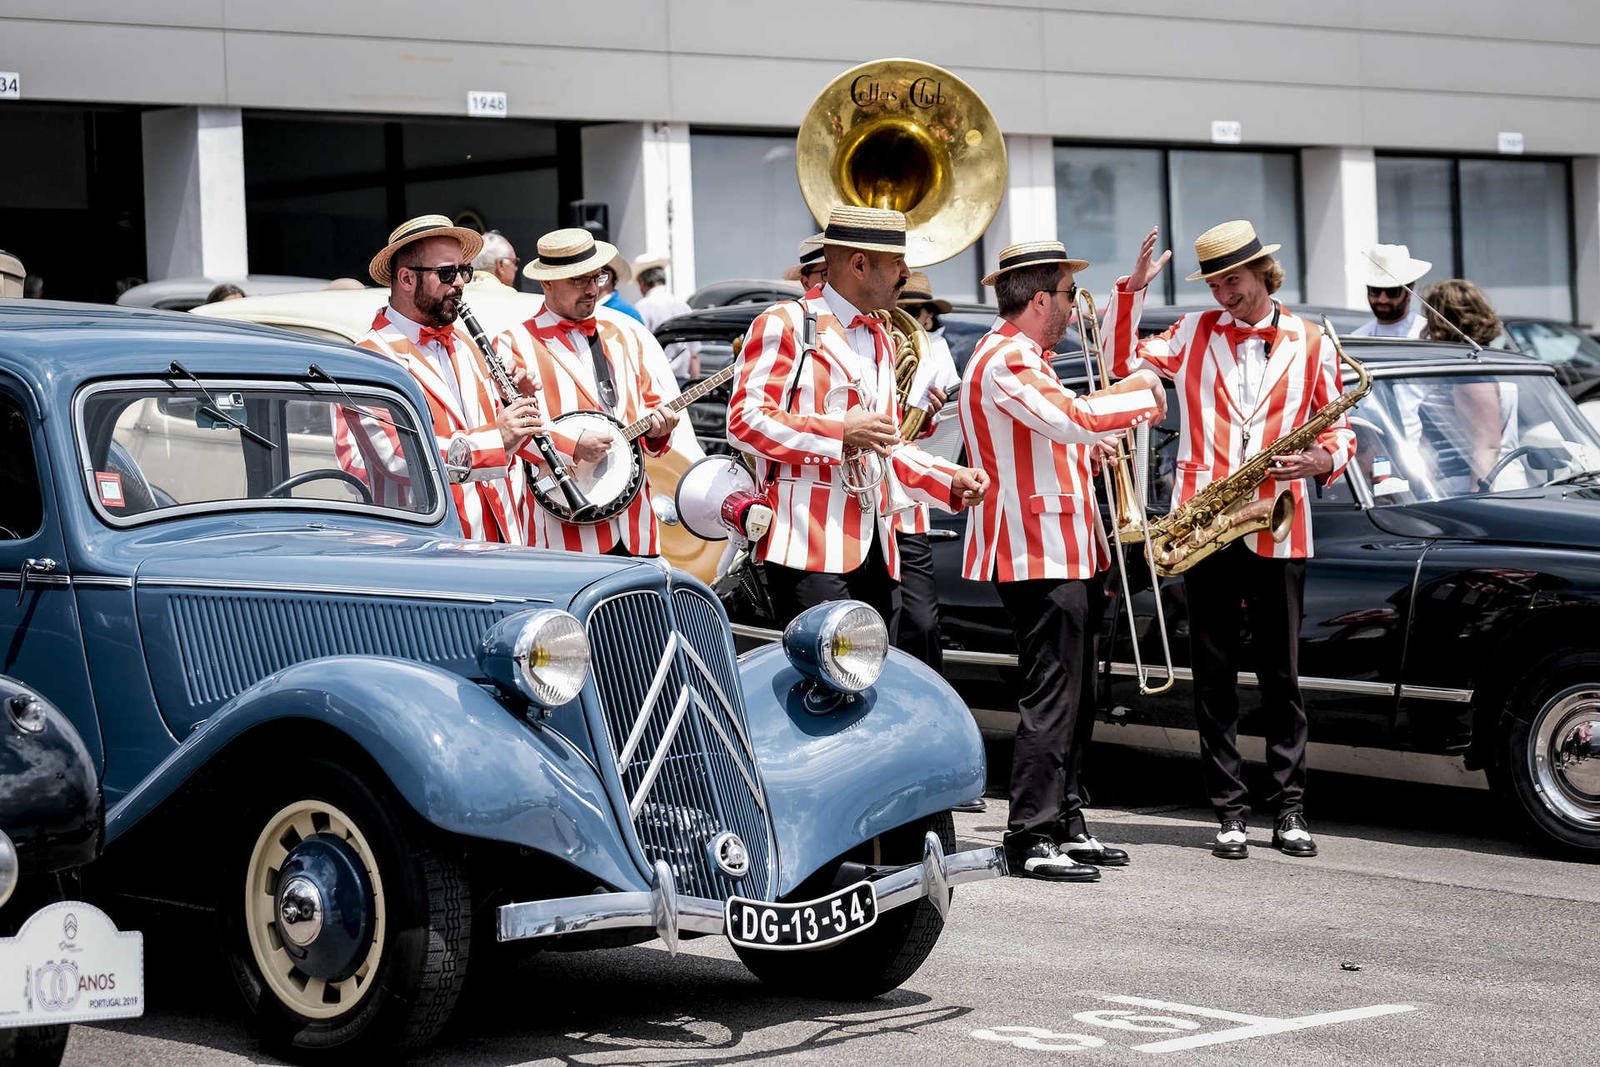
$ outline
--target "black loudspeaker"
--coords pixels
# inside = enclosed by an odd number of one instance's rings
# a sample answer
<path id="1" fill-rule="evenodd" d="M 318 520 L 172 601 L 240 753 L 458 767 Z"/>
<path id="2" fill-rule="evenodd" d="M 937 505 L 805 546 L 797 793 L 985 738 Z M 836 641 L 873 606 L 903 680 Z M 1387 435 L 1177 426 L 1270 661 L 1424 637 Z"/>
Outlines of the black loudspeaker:
<path id="1" fill-rule="evenodd" d="M 609 205 L 603 201 L 579 199 L 566 202 L 564 226 L 586 229 L 598 241 L 609 241 Z"/>

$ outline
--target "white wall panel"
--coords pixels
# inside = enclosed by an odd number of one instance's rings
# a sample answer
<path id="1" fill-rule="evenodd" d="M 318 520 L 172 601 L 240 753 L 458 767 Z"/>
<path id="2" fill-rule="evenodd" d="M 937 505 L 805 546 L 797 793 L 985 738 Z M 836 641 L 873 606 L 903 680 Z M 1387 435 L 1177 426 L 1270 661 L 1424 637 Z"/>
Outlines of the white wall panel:
<path id="1" fill-rule="evenodd" d="M 222 104 L 226 102 L 222 32 L 213 30 L 0 19 L 0 69 L 20 72 L 23 99 L 168 104 Z"/>

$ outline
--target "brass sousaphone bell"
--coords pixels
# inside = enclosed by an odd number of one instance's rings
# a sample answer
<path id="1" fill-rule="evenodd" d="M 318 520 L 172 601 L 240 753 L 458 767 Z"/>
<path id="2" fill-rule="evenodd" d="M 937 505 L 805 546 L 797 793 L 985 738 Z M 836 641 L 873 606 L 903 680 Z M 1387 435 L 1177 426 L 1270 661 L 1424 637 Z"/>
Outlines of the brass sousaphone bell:
<path id="1" fill-rule="evenodd" d="M 1004 139 L 990 109 L 966 83 L 942 68 L 916 60 L 893 58 L 866 62 L 839 75 L 816 98 L 801 123 L 796 142 L 796 167 L 802 194 L 813 215 L 824 222 L 835 205 L 896 209 L 907 215 L 907 263 L 914 268 L 942 262 L 964 251 L 984 233 L 997 212 L 1008 179 Z"/>

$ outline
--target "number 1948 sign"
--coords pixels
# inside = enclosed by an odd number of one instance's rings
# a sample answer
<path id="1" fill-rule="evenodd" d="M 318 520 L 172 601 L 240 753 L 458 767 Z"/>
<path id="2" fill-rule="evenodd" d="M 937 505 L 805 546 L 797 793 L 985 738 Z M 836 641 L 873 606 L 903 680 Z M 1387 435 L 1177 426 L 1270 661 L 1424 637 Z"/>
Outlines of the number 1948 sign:
<path id="1" fill-rule="evenodd" d="M 468 91 L 468 117 L 483 117 L 506 118 L 508 111 L 507 94 L 502 91 Z"/>
<path id="2" fill-rule="evenodd" d="M 144 1010 L 142 933 L 118 931 L 108 916 L 98 908 L 80 901 L 65 901 L 45 906 L 29 918 L 14 938 L 0 938 L 0 1028 L 70 1023 L 140 1016 Z"/>

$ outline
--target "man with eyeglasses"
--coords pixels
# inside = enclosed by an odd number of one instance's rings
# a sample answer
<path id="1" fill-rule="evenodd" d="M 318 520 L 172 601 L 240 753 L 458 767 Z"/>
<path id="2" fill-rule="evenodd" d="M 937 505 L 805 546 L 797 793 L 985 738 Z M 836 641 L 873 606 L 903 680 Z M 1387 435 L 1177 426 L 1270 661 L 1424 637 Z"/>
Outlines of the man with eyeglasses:
<path id="1" fill-rule="evenodd" d="M 1410 309 L 1410 294 L 1405 287 L 1413 287 L 1431 268 L 1431 262 L 1411 258 L 1408 246 L 1377 244 L 1367 250 L 1362 263 L 1366 276 L 1366 294 L 1374 318 L 1351 331 L 1352 336 L 1420 338 L 1426 325 L 1425 316 Z"/>
<path id="2" fill-rule="evenodd" d="M 530 436 L 541 428 L 537 401 L 526 396 L 504 406 L 481 354 L 457 320 L 464 286 L 473 269 L 469 262 L 481 251 L 482 235 L 435 214 L 408 220 L 391 233 L 388 244 L 372 258 L 368 271 L 376 283 L 390 287 L 389 301 L 357 344 L 397 361 L 417 379 L 426 394 L 437 444 L 444 456 L 463 536 L 473 539 L 524 544 L 522 466 L 511 459 L 517 452 L 536 460 Z M 337 427 L 341 455 L 350 469 L 359 471 L 376 496 L 402 492 L 410 477 L 386 428 L 363 418 Z"/>
<path id="3" fill-rule="evenodd" d="M 1081 397 L 1062 385 L 1050 361 L 1052 348 L 1065 335 L 1073 309 L 1074 279 L 1089 263 L 1069 257 L 1059 240 L 1014 244 L 1000 253 L 997 269 L 981 280 L 996 290 L 999 315 L 965 366 L 958 403 L 968 462 L 992 473 L 997 489 L 973 509 L 965 531 L 963 578 L 993 583 L 1013 625 L 1021 679 L 1010 788 L 1010 816 L 1004 843 L 1012 875 L 1053 881 L 1093 882 L 1101 876 L 1097 865 L 1125 866 L 1127 852 L 1102 845 L 1089 832 L 1083 814 L 1082 768 L 1094 721 L 1095 638 L 1104 603 L 1102 576 L 1111 555 L 1098 519 L 1094 472 L 1114 450 L 1108 434 L 1162 416 L 1165 394 L 1154 372 L 1140 371 L 1101 391 Z"/>
<path id="4" fill-rule="evenodd" d="M 827 283 L 827 265 L 822 241 L 824 234 L 817 233 L 799 243 L 797 251 L 798 262 L 783 272 L 783 280 L 799 282 L 804 290 L 808 292 Z"/>
<path id="5" fill-rule="evenodd" d="M 537 257 L 524 268 L 524 276 L 540 283 L 546 302 L 539 314 L 503 333 L 497 347 L 538 383 L 545 412 L 553 420 L 564 413 L 583 410 L 607 413 L 626 426 L 643 419 L 648 425 L 639 442 L 647 456 L 667 453 L 678 414 L 663 404 L 648 370 L 647 360 L 666 360 L 654 338 L 637 319 L 598 305 L 618 255 L 616 248 L 582 229 L 570 228 L 551 232 L 538 239 Z M 525 513 L 531 544 L 572 551 L 656 557 L 660 552 L 659 528 L 650 502 L 652 493 L 647 475 L 628 509 L 606 522 L 586 524 L 567 523 L 538 504 L 530 492 Z M 614 435 L 585 430 L 575 441 L 552 426 L 551 438 L 557 452 L 583 464 L 603 460 L 615 439 Z"/>

